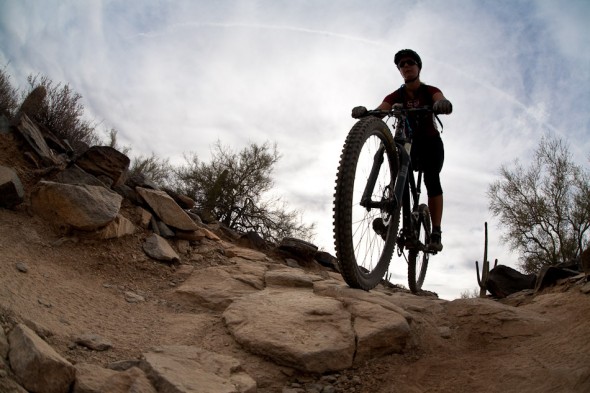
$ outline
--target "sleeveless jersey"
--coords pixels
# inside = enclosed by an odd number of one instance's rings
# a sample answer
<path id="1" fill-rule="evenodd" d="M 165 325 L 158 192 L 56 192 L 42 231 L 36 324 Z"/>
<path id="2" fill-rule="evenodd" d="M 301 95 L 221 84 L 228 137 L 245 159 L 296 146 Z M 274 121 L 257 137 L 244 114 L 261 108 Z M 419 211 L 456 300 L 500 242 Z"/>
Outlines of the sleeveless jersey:
<path id="1" fill-rule="evenodd" d="M 402 103 L 404 108 L 414 108 L 428 106 L 432 107 L 433 103 L 433 95 L 441 91 L 436 87 L 422 83 L 417 91 L 416 97 L 410 99 L 405 91 L 405 86 L 403 85 L 397 90 L 385 97 L 383 101 L 391 105 L 398 103 Z M 440 136 L 433 114 L 414 114 L 409 116 L 410 126 L 412 127 L 414 140 L 423 138 L 436 137 Z"/>

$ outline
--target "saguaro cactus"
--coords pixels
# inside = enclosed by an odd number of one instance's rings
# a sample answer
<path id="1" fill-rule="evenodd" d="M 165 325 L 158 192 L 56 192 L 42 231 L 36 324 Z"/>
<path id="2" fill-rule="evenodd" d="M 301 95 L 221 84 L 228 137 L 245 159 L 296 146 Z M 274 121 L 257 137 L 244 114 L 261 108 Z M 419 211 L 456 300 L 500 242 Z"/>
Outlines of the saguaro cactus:
<path id="1" fill-rule="evenodd" d="M 480 297 L 486 297 L 486 285 L 488 278 L 489 270 L 490 272 L 489 266 L 489 262 L 487 258 L 488 250 L 487 251 L 488 243 L 488 238 L 487 221 L 484 225 L 485 231 L 484 253 L 483 262 L 481 277 L 480 276 L 478 261 L 475 261 L 477 277 L 477 279 L 480 289 Z M 496 258 L 494 265 L 495 268 L 497 265 L 498 261 Z"/>

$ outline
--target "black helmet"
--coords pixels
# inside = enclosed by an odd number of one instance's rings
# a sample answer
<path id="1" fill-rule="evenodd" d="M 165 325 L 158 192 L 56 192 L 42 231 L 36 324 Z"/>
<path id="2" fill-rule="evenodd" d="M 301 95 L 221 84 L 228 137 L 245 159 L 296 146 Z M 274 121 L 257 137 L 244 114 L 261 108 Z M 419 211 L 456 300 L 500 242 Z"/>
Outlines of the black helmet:
<path id="1" fill-rule="evenodd" d="M 402 49 L 395 54 L 394 61 L 394 62 L 397 67 L 401 59 L 405 57 L 409 57 L 415 60 L 416 61 L 419 68 L 420 70 L 422 67 L 422 62 L 420 56 L 414 51 L 410 49 Z"/>

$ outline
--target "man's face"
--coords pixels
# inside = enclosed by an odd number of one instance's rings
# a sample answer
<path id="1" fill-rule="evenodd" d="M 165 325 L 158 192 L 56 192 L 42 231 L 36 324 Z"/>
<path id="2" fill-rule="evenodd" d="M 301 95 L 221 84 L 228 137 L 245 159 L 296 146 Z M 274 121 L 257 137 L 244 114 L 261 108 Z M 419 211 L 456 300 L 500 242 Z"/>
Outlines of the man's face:
<path id="1" fill-rule="evenodd" d="M 403 57 L 398 64 L 398 68 L 404 80 L 410 80 L 418 76 L 420 71 L 417 62 L 413 58 L 409 57 Z"/>

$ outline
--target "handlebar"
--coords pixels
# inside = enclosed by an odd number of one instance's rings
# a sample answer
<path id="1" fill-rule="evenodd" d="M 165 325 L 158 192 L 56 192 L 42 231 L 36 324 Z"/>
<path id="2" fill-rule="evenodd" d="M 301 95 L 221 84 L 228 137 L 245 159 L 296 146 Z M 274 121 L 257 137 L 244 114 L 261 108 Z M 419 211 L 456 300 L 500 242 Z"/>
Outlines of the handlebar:
<path id="1" fill-rule="evenodd" d="M 404 108 L 399 105 L 395 105 L 389 110 L 368 110 L 364 115 L 356 119 L 359 119 L 371 116 L 377 117 L 381 119 L 386 116 L 390 117 L 403 118 L 412 113 L 422 112 L 423 113 L 433 113 L 436 120 L 440 125 L 442 134 L 443 125 L 439 118 L 437 113 L 430 106 L 426 106 L 414 108 Z"/>
<path id="2" fill-rule="evenodd" d="M 410 113 L 422 112 L 427 113 L 434 113 L 432 107 L 427 106 L 415 108 L 405 108 L 394 105 L 391 110 L 380 110 L 376 109 L 367 111 L 367 112 L 363 117 L 371 116 L 382 117 L 388 116 L 389 117 L 406 115 Z"/>

